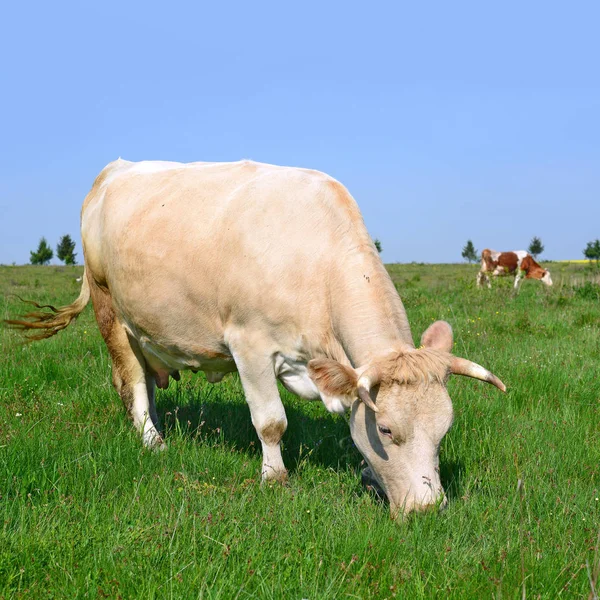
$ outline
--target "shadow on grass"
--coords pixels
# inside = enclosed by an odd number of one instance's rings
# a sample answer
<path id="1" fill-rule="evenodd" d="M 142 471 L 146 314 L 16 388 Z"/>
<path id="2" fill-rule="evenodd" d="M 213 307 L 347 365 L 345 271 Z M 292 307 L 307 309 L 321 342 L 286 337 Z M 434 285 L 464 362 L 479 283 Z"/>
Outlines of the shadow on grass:
<path id="1" fill-rule="evenodd" d="M 158 397 L 157 408 L 166 437 L 175 430 L 180 431 L 182 436 L 201 441 L 222 443 L 252 456 L 260 456 L 262 451 L 259 439 L 251 422 L 250 413 L 241 390 L 233 390 L 226 383 L 213 386 L 206 384 L 199 388 L 184 384 L 165 391 Z M 382 501 L 382 492 L 371 481 L 359 476 L 365 465 L 361 455 L 351 439 L 349 426 L 344 418 L 327 412 L 322 406 L 307 402 L 307 410 L 302 410 L 284 401 L 289 426 L 283 438 L 282 456 L 291 475 L 307 462 L 323 468 L 337 470 L 349 468 L 357 473 L 357 487 L 362 482 L 362 487 Z M 440 456 L 440 477 L 449 500 L 460 498 L 465 465 L 459 461 L 446 461 Z"/>
<path id="2" fill-rule="evenodd" d="M 163 429 L 167 438 L 174 429 L 178 429 L 184 437 L 220 442 L 251 455 L 260 456 L 262 451 L 259 439 L 251 422 L 250 412 L 241 392 L 236 397 L 227 389 L 224 395 L 217 385 L 203 388 L 200 394 L 195 390 L 184 391 L 164 392 L 157 398 L 157 408 Z M 352 441 L 348 425 L 344 419 L 312 406 L 310 412 L 319 414 L 309 414 L 287 403 L 285 408 L 289 426 L 283 438 L 282 456 L 287 467 L 291 474 L 303 463 L 307 461 L 325 468 L 337 469 L 344 465 L 359 471 L 362 458 Z"/>
<path id="3" fill-rule="evenodd" d="M 444 461 L 442 455 L 440 458 L 440 478 L 449 501 L 460 499 L 462 495 L 462 480 L 465 474 L 464 462 L 455 460 Z"/>

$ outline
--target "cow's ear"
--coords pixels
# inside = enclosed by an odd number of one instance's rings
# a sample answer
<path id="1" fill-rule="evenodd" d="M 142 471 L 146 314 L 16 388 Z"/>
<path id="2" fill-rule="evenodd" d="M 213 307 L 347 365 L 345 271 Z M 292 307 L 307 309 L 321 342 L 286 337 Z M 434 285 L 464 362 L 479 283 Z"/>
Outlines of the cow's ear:
<path id="1" fill-rule="evenodd" d="M 423 334 L 421 340 L 421 344 L 423 347 L 440 350 L 447 352 L 451 352 L 453 341 L 453 335 L 451 326 L 446 321 L 435 321 Z"/>
<path id="2" fill-rule="evenodd" d="M 341 396 L 356 395 L 357 382 L 358 378 L 355 370 L 334 360 L 328 359 L 313 359 L 308 364 L 308 372 L 310 377 L 317 387 L 320 393 L 330 396 Z"/>

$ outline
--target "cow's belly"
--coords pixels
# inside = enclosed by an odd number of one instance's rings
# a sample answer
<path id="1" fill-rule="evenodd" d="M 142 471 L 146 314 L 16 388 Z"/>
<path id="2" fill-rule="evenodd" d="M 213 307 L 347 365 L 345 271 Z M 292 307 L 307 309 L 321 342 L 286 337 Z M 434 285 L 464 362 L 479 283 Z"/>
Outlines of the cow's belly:
<path id="1" fill-rule="evenodd" d="M 225 354 L 217 353 L 213 353 L 209 351 L 205 354 L 188 354 L 178 349 L 172 348 L 166 349 L 148 339 L 147 337 L 141 336 L 138 341 L 140 345 L 142 352 L 147 361 L 155 370 L 158 368 L 165 370 L 184 370 L 188 369 L 198 371 L 198 370 L 224 372 L 231 372 L 236 370 L 235 364 L 232 357 Z"/>
<path id="2" fill-rule="evenodd" d="M 204 371 L 209 382 L 215 383 L 221 380 L 225 374 L 233 372 L 237 370 L 235 363 L 231 355 L 227 353 L 208 350 L 192 350 L 183 346 L 172 346 L 167 347 L 144 335 L 136 334 L 135 328 L 126 325 L 127 331 L 137 340 L 147 365 L 155 374 L 157 384 L 163 388 L 167 386 L 169 374 L 183 370 Z"/>
<path id="3" fill-rule="evenodd" d="M 156 336 L 146 334 L 147 328 L 137 320 L 123 314 L 123 321 L 127 330 L 138 342 L 147 364 L 156 373 L 158 386 L 163 388 L 168 381 L 168 375 L 176 371 L 188 370 L 205 372 L 210 382 L 219 382 L 225 374 L 237 371 L 237 367 L 227 344 L 227 334 L 221 337 L 215 331 L 209 332 L 210 326 L 197 311 L 194 320 L 190 321 L 185 335 L 181 335 L 175 342 L 168 323 L 179 321 L 179 316 L 171 313 L 168 319 L 164 313 L 161 318 L 154 321 L 154 325 Z M 307 361 L 302 351 L 298 354 L 296 339 L 292 341 L 278 335 L 278 339 L 270 339 L 272 347 L 295 347 L 295 351 L 289 353 L 284 350 L 275 352 L 273 366 L 275 375 L 287 390 L 304 399 L 311 400 L 322 400 L 320 393 L 308 374 Z M 141 305 L 138 310 L 138 317 L 144 314 Z M 172 343 L 164 344 L 163 339 L 170 339 Z M 191 308 L 186 314 L 193 314 Z"/>

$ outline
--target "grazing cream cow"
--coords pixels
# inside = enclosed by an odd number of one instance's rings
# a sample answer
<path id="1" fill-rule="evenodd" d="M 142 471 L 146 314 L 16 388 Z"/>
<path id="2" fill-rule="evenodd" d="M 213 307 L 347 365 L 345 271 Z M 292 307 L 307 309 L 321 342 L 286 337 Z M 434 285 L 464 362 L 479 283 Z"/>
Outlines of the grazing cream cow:
<path id="1" fill-rule="evenodd" d="M 514 288 L 517 289 L 522 278 L 540 280 L 548 286 L 552 286 L 552 281 L 549 270 L 543 269 L 533 258 L 528 252 L 522 250 L 518 251 L 500 252 L 488 249 L 484 249 L 481 255 L 481 268 L 477 278 L 477 285 L 487 282 L 488 288 L 491 288 L 491 284 L 488 274 L 496 276 L 511 275 L 515 276 Z"/>
<path id="2" fill-rule="evenodd" d="M 279 445 L 288 424 L 277 387 L 277 379 L 290 391 L 306 399 L 321 399 L 330 412 L 350 412 L 351 436 L 389 499 L 392 515 L 445 503 L 438 467 L 440 442 L 453 421 L 453 407 L 445 385 L 451 373 L 477 378 L 506 391 L 503 383 L 483 367 L 451 354 L 453 334 L 447 322 L 437 321 L 425 331 L 416 349 L 402 302 L 372 242 L 355 201 L 343 185 L 321 172 L 249 162 L 211 163 L 129 162 L 117 159 L 100 173 L 83 204 L 81 222 L 85 270 L 80 296 L 69 306 L 32 313 L 11 324 L 33 332 L 32 339 L 48 338 L 67 326 L 83 309 L 91 297 L 98 325 L 112 358 L 114 384 L 146 446 L 162 446 L 154 400 L 155 385 L 164 388 L 181 369 L 206 372 L 210 382 L 219 381 L 226 373 L 238 371 L 263 452 L 262 479 L 284 480 L 287 475 Z"/>

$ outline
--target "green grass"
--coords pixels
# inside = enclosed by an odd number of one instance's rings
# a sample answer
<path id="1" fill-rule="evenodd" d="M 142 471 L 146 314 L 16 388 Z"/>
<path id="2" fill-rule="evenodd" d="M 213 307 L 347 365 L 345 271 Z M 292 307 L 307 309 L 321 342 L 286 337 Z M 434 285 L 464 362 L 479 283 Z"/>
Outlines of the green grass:
<path id="1" fill-rule="evenodd" d="M 186 374 L 158 396 L 158 408 L 170 447 L 162 454 L 144 450 L 111 386 L 109 357 L 88 306 L 75 325 L 50 340 L 21 347 L 14 332 L 0 330 L 0 598 L 407 598 L 519 598 L 524 587 L 529 598 L 587 598 L 590 593 L 600 521 L 600 417 L 600 289 L 586 265 L 550 265 L 555 287 L 525 281 L 516 295 L 509 280 L 494 281 L 492 291 L 475 289 L 475 265 L 388 265 L 403 298 L 416 342 L 433 319 L 448 319 L 455 331 L 455 353 L 485 365 L 507 384 L 508 394 L 468 378 L 453 378 L 449 385 L 456 418 L 440 449 L 442 479 L 450 500 L 447 511 L 391 522 L 387 508 L 360 487 L 361 457 L 353 446 L 345 419 L 328 414 L 321 404 L 302 401 L 282 390 L 290 424 L 284 439 L 284 459 L 291 473 L 289 486 L 259 486 L 260 452 L 237 375 L 211 387 L 201 375 Z M 7 318 L 23 310 L 12 294 L 58 305 L 71 302 L 78 294 L 80 267 L 0 267 L 0 317 Z"/>

